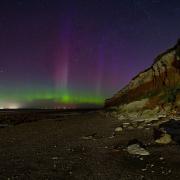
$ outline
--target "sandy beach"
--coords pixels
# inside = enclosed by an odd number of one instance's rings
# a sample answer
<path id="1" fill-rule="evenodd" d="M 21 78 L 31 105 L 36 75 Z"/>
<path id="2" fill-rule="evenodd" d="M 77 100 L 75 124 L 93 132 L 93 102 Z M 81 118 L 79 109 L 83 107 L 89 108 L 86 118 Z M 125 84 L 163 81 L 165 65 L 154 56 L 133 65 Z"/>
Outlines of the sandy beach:
<path id="1" fill-rule="evenodd" d="M 1 125 L 0 132 L 0 180 L 26 180 L 30 179 L 41 180 L 113 180 L 138 180 L 142 179 L 147 180 L 180 180 L 180 146 L 175 143 L 167 145 L 158 145 L 154 143 L 153 136 L 153 128 L 145 129 L 124 129 L 120 134 L 113 136 L 114 129 L 121 125 L 118 120 L 108 116 L 102 111 L 74 111 L 70 112 L 46 111 L 0 111 L 0 121 Z M 137 155 L 132 155 L 127 152 L 127 148 L 128 142 L 135 138 L 142 142 L 151 155 L 142 157 Z"/>

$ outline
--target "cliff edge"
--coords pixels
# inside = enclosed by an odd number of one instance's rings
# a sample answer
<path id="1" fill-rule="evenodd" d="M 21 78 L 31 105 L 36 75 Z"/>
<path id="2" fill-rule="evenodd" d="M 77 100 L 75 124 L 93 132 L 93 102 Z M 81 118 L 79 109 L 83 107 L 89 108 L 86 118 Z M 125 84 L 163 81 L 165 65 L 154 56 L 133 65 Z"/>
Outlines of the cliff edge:
<path id="1" fill-rule="evenodd" d="M 131 82 L 111 98 L 106 100 L 105 105 L 106 108 L 110 108 L 114 107 L 121 113 L 139 112 L 142 115 L 144 111 L 151 110 L 157 110 L 154 112 L 163 112 L 163 114 L 167 114 L 172 112 L 176 113 L 180 112 L 180 38 L 177 43 L 174 47 L 159 55 L 155 60 L 151 67 L 140 73 L 130 81 Z"/>

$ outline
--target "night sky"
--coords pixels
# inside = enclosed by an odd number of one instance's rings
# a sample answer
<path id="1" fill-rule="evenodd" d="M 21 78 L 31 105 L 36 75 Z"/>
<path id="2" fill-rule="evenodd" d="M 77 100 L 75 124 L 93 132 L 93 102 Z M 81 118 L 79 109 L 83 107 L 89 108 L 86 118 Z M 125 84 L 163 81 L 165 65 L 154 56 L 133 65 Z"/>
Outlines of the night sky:
<path id="1" fill-rule="evenodd" d="M 0 108 L 22 108 L 29 107 L 50 108 L 75 107 L 90 107 L 94 105 L 103 105 L 104 99 L 111 97 L 117 91 L 129 82 L 132 77 L 152 64 L 154 57 L 160 53 L 174 45 L 180 36 L 180 0 L 72 0 L 0 0 Z"/>

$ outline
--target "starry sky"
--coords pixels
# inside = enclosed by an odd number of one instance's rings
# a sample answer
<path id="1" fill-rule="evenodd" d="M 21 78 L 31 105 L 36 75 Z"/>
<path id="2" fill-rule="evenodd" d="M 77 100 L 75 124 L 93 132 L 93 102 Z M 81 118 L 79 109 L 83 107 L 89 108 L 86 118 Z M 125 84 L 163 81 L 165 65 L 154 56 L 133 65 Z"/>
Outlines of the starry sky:
<path id="1" fill-rule="evenodd" d="M 180 36 L 180 0 L 0 0 L 0 108 L 24 108 L 28 107 L 49 108 L 102 106 L 105 99 L 110 97 L 130 81 L 138 72 L 143 70 L 152 64 L 154 58 L 160 53 L 174 45 Z"/>

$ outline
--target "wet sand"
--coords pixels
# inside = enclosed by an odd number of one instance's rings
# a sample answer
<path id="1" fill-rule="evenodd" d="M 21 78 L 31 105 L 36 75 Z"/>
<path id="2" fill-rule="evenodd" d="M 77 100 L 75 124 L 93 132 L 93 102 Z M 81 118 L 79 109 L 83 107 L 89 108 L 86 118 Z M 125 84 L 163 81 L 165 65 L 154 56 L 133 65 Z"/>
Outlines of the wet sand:
<path id="1" fill-rule="evenodd" d="M 174 143 L 167 145 L 155 145 L 153 138 L 153 131 L 151 127 L 149 130 L 143 129 L 123 130 L 120 135 L 112 136 L 115 128 L 121 125 L 119 121 L 111 117 L 107 117 L 104 112 L 92 111 L 83 111 L 64 112 L 54 111 L 40 112 L 38 111 L 8 112 L 0 111 L 0 121 L 1 125 L 0 132 L 0 180 L 27 180 L 31 179 L 40 180 L 114 180 L 138 180 L 142 179 L 147 180 L 180 180 L 180 146 Z M 129 154 L 126 150 L 128 141 L 135 138 L 143 142 L 150 153 L 150 156 L 142 157 Z"/>

